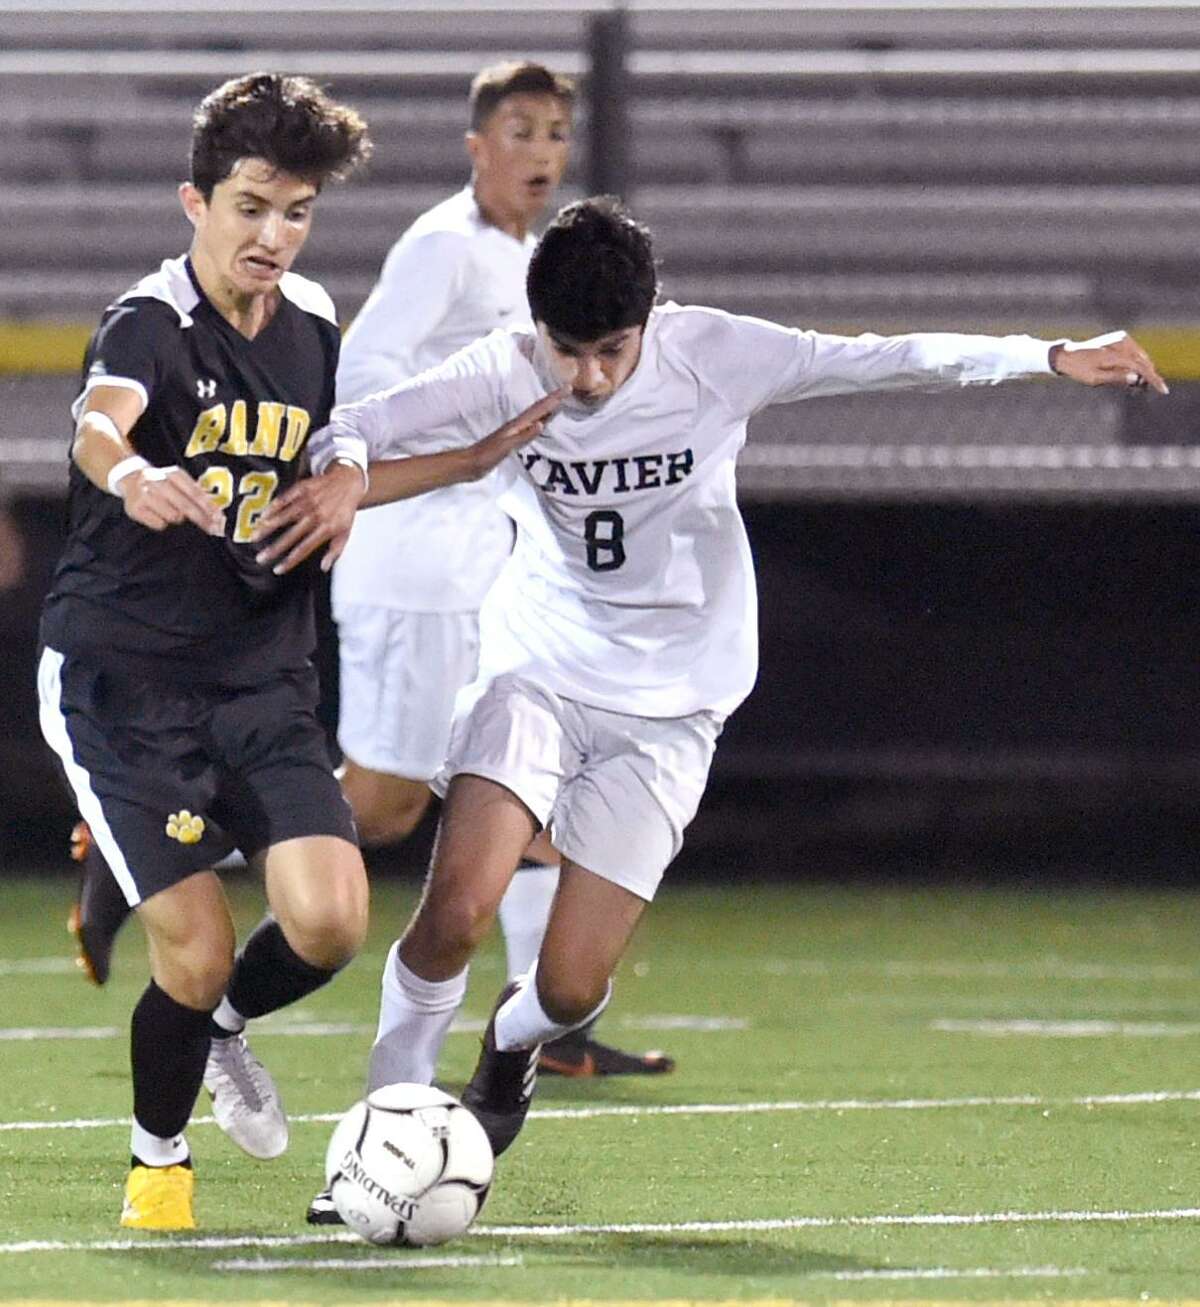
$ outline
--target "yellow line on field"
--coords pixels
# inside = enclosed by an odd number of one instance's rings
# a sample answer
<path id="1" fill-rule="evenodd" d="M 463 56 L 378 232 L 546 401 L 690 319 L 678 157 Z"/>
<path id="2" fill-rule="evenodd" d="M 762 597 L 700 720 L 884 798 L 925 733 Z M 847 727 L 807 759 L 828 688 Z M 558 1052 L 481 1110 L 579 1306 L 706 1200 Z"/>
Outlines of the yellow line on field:
<path id="1" fill-rule="evenodd" d="M 52 374 L 78 372 L 87 343 L 96 323 L 69 323 L 33 320 L 29 321 L 0 321 L 0 373 Z M 1149 323 L 1134 328 L 1134 334 L 1152 356 L 1164 376 L 1174 380 L 1200 380 L 1200 326 L 1158 326 Z M 1037 328 L 1036 324 L 1030 327 L 1030 334 L 1053 340 L 1062 330 Z"/>

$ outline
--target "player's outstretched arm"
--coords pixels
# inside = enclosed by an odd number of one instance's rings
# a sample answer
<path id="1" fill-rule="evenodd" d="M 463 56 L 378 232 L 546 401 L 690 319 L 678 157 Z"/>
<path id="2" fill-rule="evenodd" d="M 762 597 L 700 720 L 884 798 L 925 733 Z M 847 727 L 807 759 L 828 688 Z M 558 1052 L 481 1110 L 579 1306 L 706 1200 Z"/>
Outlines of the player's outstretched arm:
<path id="1" fill-rule="evenodd" d="M 1066 342 L 1052 346 L 1050 352 L 1050 365 L 1056 373 L 1088 385 L 1096 386 L 1151 387 L 1163 395 L 1169 393 L 1168 387 L 1146 352 L 1134 339 L 1123 332 L 1114 332 L 1082 342 Z"/>
<path id="2" fill-rule="evenodd" d="M 329 570 L 345 548 L 356 508 L 408 498 L 450 485 L 482 478 L 509 454 L 540 434 L 544 422 L 562 402 L 565 391 L 557 391 L 542 398 L 509 422 L 474 444 L 436 453 L 371 463 L 370 484 L 364 495 L 364 480 L 358 468 L 342 463 L 332 463 L 322 474 L 303 480 L 276 499 L 260 519 L 252 538 L 257 542 L 270 541 L 255 558 L 278 574 L 290 571 L 322 545 L 328 545 L 321 562 L 322 570 Z"/>
<path id="3" fill-rule="evenodd" d="M 568 391 L 564 388 L 544 396 L 517 416 L 474 444 L 436 454 L 371 462 L 371 484 L 361 506 L 366 507 L 412 497 L 446 485 L 479 480 L 495 469 L 507 456 L 540 434 L 545 421 L 559 406 Z"/>
<path id="4" fill-rule="evenodd" d="M 188 521 L 212 536 L 224 536 L 226 519 L 211 497 L 189 474 L 177 466 L 155 467 L 134 452 L 127 435 L 141 414 L 141 397 L 124 387 L 96 387 L 89 396 L 88 403 L 77 424 L 71 455 L 82 472 L 99 488 L 122 498 L 127 516 L 149 529 L 159 531 Z"/>

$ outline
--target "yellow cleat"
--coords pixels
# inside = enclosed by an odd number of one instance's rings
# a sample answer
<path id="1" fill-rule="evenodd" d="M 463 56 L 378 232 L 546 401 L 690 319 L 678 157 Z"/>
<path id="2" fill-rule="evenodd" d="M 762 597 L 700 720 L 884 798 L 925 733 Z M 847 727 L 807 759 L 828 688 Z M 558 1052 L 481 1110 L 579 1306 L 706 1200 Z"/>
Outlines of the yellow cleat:
<path id="1" fill-rule="evenodd" d="M 164 1167 L 135 1166 L 128 1176 L 120 1225 L 126 1228 L 169 1231 L 196 1229 L 193 1211 L 194 1172 L 188 1166 L 173 1165 Z"/>

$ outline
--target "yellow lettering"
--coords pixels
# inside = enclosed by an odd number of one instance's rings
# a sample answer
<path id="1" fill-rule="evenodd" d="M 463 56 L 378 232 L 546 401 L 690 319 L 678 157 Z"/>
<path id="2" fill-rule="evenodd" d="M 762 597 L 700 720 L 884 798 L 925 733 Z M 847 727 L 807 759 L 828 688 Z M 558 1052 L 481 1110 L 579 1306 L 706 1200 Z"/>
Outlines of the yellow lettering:
<path id="1" fill-rule="evenodd" d="M 278 475 L 274 472 L 256 472 L 243 475 L 238 487 L 239 493 L 243 496 L 239 505 L 233 539 L 238 542 L 246 542 L 250 540 L 254 528 L 263 512 L 271 501 L 278 484 Z"/>
<path id="2" fill-rule="evenodd" d="M 300 451 L 308 435 L 310 420 L 310 416 L 306 409 L 290 405 L 286 408 L 287 427 L 283 445 L 279 455 L 281 461 L 291 462 Z"/>
<path id="3" fill-rule="evenodd" d="M 277 456 L 285 407 L 283 403 L 262 401 L 258 405 L 255 438 L 249 449 L 250 455 L 273 457 Z"/>
<path id="4" fill-rule="evenodd" d="M 231 470 L 222 466 L 214 466 L 208 468 L 200 477 L 198 483 L 212 495 L 218 507 L 223 510 L 229 506 L 233 498 L 233 476 Z"/>
<path id="5" fill-rule="evenodd" d="M 226 425 L 226 407 L 223 402 L 201 412 L 198 416 L 187 447 L 184 454 L 185 458 L 204 453 L 209 453 L 215 450 L 224 433 Z"/>
<path id="6" fill-rule="evenodd" d="M 242 398 L 234 402 L 230 413 L 229 430 L 227 438 L 220 448 L 220 452 L 227 453 L 236 456 L 244 456 L 248 453 L 247 434 L 247 416 L 246 403 Z"/>

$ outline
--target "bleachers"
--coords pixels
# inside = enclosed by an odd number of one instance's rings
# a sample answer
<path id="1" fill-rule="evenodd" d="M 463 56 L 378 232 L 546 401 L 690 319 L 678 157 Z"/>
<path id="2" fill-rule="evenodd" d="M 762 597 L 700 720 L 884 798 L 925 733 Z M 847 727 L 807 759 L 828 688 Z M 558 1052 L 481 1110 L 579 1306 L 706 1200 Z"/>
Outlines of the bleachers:
<path id="1" fill-rule="evenodd" d="M 889 321 L 905 313 L 895 282 L 882 280 L 883 269 L 895 274 L 931 277 L 943 300 L 957 289 L 974 316 L 981 298 L 970 276 L 977 271 L 994 274 L 988 285 L 1000 317 L 1027 317 L 1029 300 L 1053 310 L 1052 293 L 1061 287 L 1067 295 L 1058 308 L 1091 318 L 1105 297 L 1139 308 L 1138 297 L 1150 293 L 1155 273 L 1165 278 L 1192 266 L 1200 219 L 1200 192 L 1190 187 L 973 187 L 906 184 L 892 187 L 638 186 L 635 210 L 655 232 L 667 284 L 686 278 L 691 287 L 717 276 L 743 307 L 751 307 L 768 274 L 837 277 L 865 312 L 877 287 Z M 0 228 L 0 266 L 17 271 L 0 282 L 10 311 L 44 305 L 75 267 L 80 282 L 107 296 L 120 291 L 150 264 L 185 247 L 189 230 L 170 185 L 143 183 L 123 185 L 49 182 L 6 186 L 4 223 Z M 392 240 L 414 217 L 446 191 L 440 186 L 350 186 L 329 189 L 305 256 L 305 267 L 359 302 Z M 1190 298 L 1191 280 L 1155 294 L 1160 311 L 1165 294 Z M 1080 277 L 1091 279 L 1093 303 L 1080 303 Z"/>
<path id="2" fill-rule="evenodd" d="M 626 195 L 655 232 L 667 294 L 829 329 L 1013 328 L 1080 332 L 1120 323 L 1195 324 L 1200 283 L 1194 252 L 1200 209 L 1200 7 L 1192 4 L 925 0 L 789 0 L 751 5 L 634 0 L 627 5 L 630 172 Z M 463 92 L 482 62 L 525 53 L 580 76 L 584 93 L 568 197 L 581 193 L 588 180 L 588 31 L 598 9 L 573 0 L 446 0 L 442 3 L 283 3 L 247 12 L 232 0 L 44 0 L 37 4 L 0 0 L 0 196 L 0 320 L 93 321 L 101 306 L 161 258 L 179 253 L 189 234 L 172 189 L 185 172 L 189 113 L 198 95 L 222 77 L 260 66 L 310 72 L 365 110 L 378 146 L 367 177 L 328 191 L 301 269 L 326 282 L 347 319 L 363 300 L 389 245 L 416 214 L 465 180 Z M 1077 427 L 1107 433 L 1121 425 L 1100 409 Z"/>
<path id="3" fill-rule="evenodd" d="M 752 307 L 765 276 L 802 273 L 861 278 L 849 294 L 869 317 L 871 290 L 888 274 L 928 275 L 984 269 L 998 275 L 1117 279 L 1122 305 L 1155 299 L 1152 283 L 1190 284 L 1192 196 L 1200 171 L 1200 104 L 1193 75 L 1200 70 L 1200 11 L 1190 5 L 1103 6 L 1024 4 L 931 4 L 630 6 L 630 197 L 659 233 L 668 278 L 720 277 L 739 307 Z M 149 253 L 166 256 L 185 238 L 169 189 L 185 168 L 188 113 L 197 93 L 222 76 L 254 66 L 289 66 L 332 78 L 338 92 L 360 103 L 373 123 L 378 150 L 368 179 L 327 199 L 336 221 L 321 224 L 309 256 L 309 270 L 341 289 L 344 312 L 353 313 L 390 241 L 426 202 L 464 178 L 462 88 L 479 63 L 506 53 L 532 52 L 585 78 L 589 6 L 479 4 L 368 6 L 283 6 L 293 12 L 235 12 L 231 4 L 127 3 L 119 14 L 49 0 L 41 5 L 0 5 L 6 40 L 0 55 L 0 178 L 8 221 L 0 242 L 0 316 L 73 316 L 139 274 Z M 587 131 L 582 121 L 572 178 L 578 191 L 588 178 Z M 892 295 L 878 304 L 892 322 L 905 306 Z M 978 296 L 967 296 L 957 316 L 976 313 Z M 348 222 L 355 227 L 354 245 L 337 240 Z M 1061 309 L 1078 318 L 1074 289 Z M 1101 309 L 1114 297 L 1101 287 L 1094 295 Z"/>

